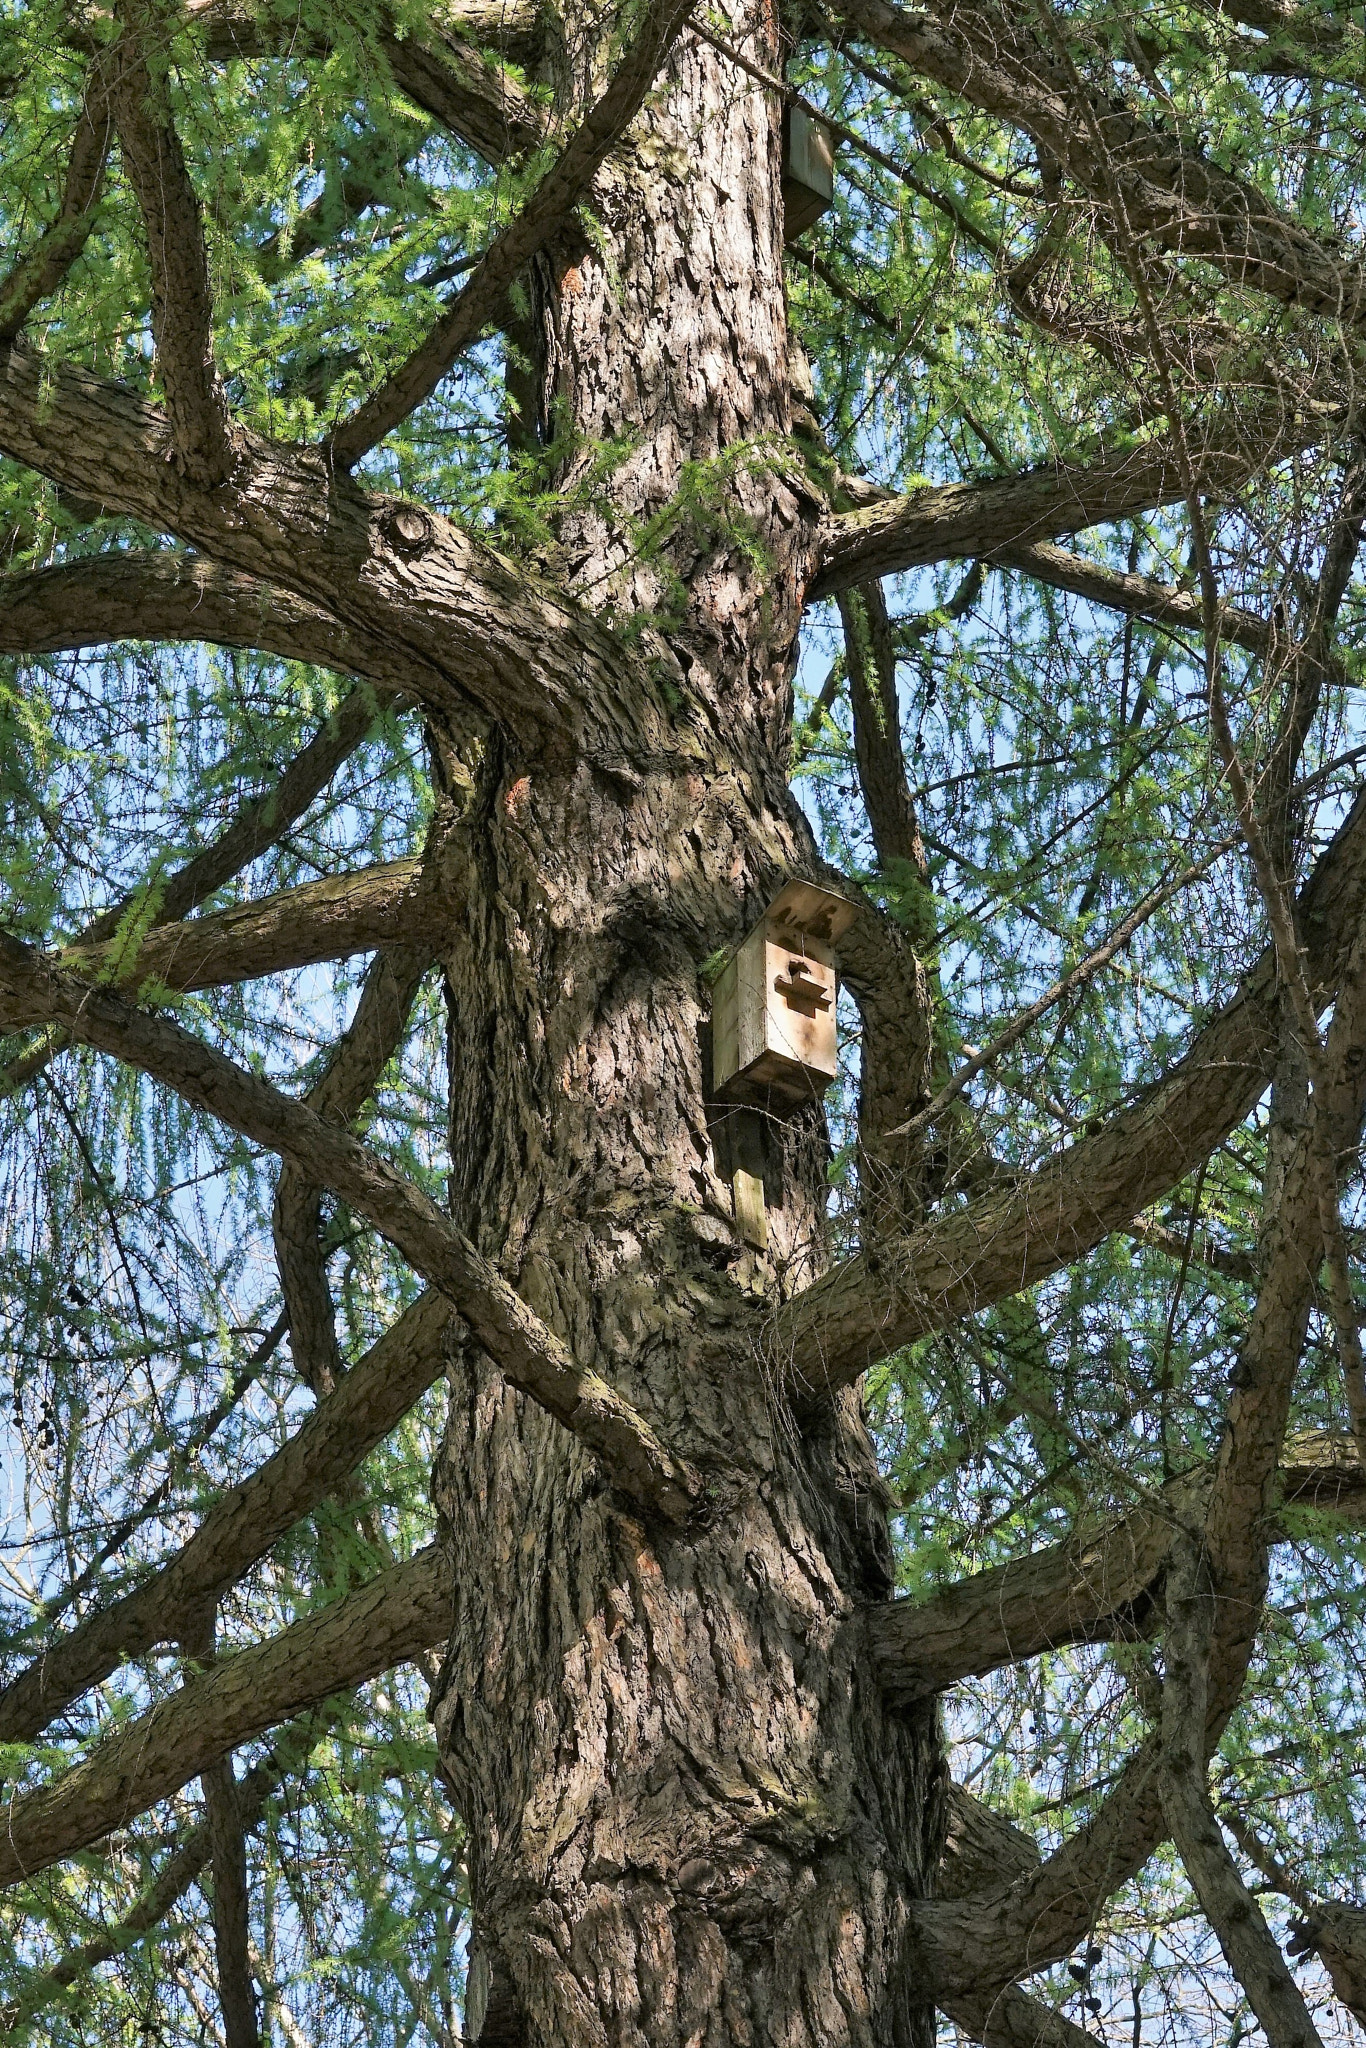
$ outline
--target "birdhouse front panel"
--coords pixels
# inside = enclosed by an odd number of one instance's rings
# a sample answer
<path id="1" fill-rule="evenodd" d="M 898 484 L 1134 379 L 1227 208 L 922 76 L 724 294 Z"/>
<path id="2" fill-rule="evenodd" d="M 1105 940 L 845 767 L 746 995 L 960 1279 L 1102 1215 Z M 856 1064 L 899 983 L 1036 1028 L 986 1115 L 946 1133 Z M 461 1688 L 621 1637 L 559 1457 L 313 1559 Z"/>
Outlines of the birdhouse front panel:
<path id="1" fill-rule="evenodd" d="M 715 1095 L 729 1100 L 775 1106 L 795 1105 L 823 1093 L 838 1071 L 836 1012 L 838 987 L 833 950 L 772 909 L 739 948 L 716 983 L 713 999 L 713 1074 Z"/>

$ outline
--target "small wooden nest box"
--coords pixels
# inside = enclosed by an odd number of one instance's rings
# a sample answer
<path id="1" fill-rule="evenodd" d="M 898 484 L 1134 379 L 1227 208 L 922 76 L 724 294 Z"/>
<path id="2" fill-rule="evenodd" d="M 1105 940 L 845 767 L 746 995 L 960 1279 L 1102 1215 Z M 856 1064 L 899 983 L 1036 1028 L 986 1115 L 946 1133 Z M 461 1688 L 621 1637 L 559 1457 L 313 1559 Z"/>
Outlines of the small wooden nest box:
<path id="1" fill-rule="evenodd" d="M 782 129 L 782 197 L 784 213 L 784 239 L 789 245 L 826 212 L 834 201 L 834 148 L 830 131 L 801 107 L 789 104 L 784 111 Z"/>
<path id="2" fill-rule="evenodd" d="M 838 1071 L 836 1020 L 837 981 L 834 946 L 856 913 L 853 906 L 834 892 L 794 880 L 784 887 L 719 975 L 713 990 L 713 1094 L 720 1099 L 771 1107 L 796 1106 L 822 1094 Z"/>

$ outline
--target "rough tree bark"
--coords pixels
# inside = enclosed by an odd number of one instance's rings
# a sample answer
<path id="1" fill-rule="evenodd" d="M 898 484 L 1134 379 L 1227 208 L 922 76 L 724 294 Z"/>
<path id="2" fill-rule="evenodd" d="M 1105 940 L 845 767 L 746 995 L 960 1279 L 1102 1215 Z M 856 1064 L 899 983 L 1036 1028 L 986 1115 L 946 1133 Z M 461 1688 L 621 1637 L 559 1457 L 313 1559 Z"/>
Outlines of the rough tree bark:
<path id="1" fill-rule="evenodd" d="M 839 1627 L 856 1602 L 889 1590 L 889 1545 L 871 1446 L 852 1394 L 805 1438 L 759 1374 L 723 1363 L 751 1353 L 752 1298 L 802 1285 L 819 1262 L 826 1148 L 819 1110 L 754 1121 L 767 1199 L 769 1251 L 756 1258 L 737 1233 L 725 1167 L 743 1118 L 709 1104 L 704 960 L 741 934 L 787 874 L 814 871 L 814 849 L 786 788 L 795 641 L 819 512 L 763 455 L 762 440 L 790 426 L 776 108 L 705 44 L 688 42 L 672 58 L 628 154 L 598 182 L 606 246 L 559 240 L 535 268 L 534 325 L 543 432 L 553 413 L 592 442 L 631 431 L 639 443 L 613 481 L 614 513 L 570 514 L 559 543 L 581 599 L 616 619 L 666 615 L 675 747 L 603 768 L 524 758 L 497 729 L 451 738 L 451 785 L 467 791 L 464 913 L 445 951 L 452 1019 L 454 1218 L 585 1361 L 597 1360 L 710 1477 L 727 1510 L 679 1535 L 630 1513 L 575 1444 L 466 1345 L 451 1349 L 452 1422 L 435 1488 L 458 1602 L 435 1714 L 444 1766 L 468 1828 L 475 1926 L 467 2024 L 482 2043 L 907 2043 L 928 2039 L 932 2008 L 893 1969 L 907 1914 L 938 1854 L 940 1768 L 931 1711 L 889 1712 Z M 714 521 L 679 525 L 663 568 L 634 560 L 629 533 L 678 492 L 685 462 L 718 464 L 740 443 L 760 444 L 729 472 Z M 772 19 L 754 10 L 746 47 L 763 63 L 778 61 Z"/>

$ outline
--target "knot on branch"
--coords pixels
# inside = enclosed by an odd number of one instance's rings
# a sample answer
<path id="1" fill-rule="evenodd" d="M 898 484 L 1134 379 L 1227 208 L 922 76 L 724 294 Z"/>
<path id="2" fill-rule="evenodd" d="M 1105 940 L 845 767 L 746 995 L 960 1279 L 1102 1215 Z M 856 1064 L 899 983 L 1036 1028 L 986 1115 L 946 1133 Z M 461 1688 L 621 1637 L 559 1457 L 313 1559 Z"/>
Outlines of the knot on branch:
<path id="1" fill-rule="evenodd" d="M 397 553 L 406 558 L 413 558 L 425 552 L 433 543 L 435 530 L 432 519 L 422 508 L 409 502 L 399 502 L 386 507 L 380 517 L 380 530 L 387 544 Z"/>

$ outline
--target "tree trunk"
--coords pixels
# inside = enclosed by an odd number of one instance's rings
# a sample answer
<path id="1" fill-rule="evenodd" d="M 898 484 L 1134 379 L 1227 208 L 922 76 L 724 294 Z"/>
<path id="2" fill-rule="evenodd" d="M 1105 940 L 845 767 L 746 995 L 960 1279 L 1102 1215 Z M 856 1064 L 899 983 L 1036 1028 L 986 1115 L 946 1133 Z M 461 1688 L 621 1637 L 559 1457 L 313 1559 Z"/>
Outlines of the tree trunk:
<path id="1" fill-rule="evenodd" d="M 709 1477 L 715 1511 L 684 1534 L 650 1525 L 606 1488 L 591 1456 L 466 1345 L 452 1346 L 450 1424 L 435 1488 L 457 1587 L 455 1627 L 435 1706 L 443 1766 L 467 1826 L 474 1915 L 467 2026 L 483 2044 L 925 2043 L 933 2019 L 901 1956 L 908 1901 L 923 1895 L 939 1842 L 941 1769 L 932 1718 L 887 1711 L 844 1623 L 857 1602 L 891 1590 L 883 1490 L 855 1396 L 803 1432 L 754 1363 L 765 1304 L 809 1280 L 823 1256 L 827 1145 L 820 1106 L 779 1117 L 709 1103 L 706 960 L 740 938 L 787 875 L 813 872 L 814 847 L 787 789 L 791 675 L 816 510 L 762 444 L 789 426 L 777 113 L 770 95 L 692 39 L 674 57 L 611 182 L 599 180 L 601 243 L 554 249 L 532 280 L 533 377 L 545 430 L 572 427 L 558 545 L 583 599 L 623 628 L 661 635 L 660 683 L 675 743 L 661 754 L 522 761 L 494 728 L 436 742 L 469 830 L 460 924 L 449 944 L 453 1214 L 583 1360 L 613 1379 Z M 769 1244 L 757 1253 L 736 1227 L 730 1177 L 741 1154 L 763 1172 Z M 662 558 L 640 559 L 632 539 L 692 476 L 695 513 L 671 530 Z M 597 443 L 626 435 L 634 445 L 595 500 L 582 489 Z M 766 65 L 780 62 L 775 32 L 760 22 L 747 46 Z M 591 95 L 587 66 L 562 89 Z"/>

